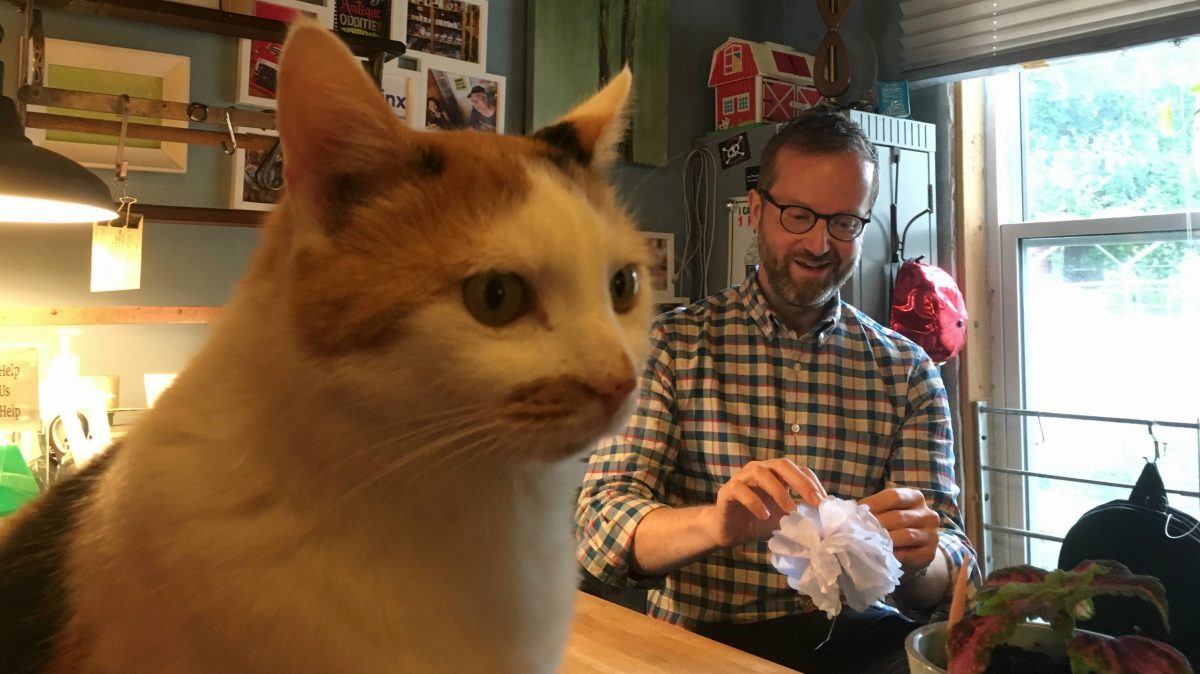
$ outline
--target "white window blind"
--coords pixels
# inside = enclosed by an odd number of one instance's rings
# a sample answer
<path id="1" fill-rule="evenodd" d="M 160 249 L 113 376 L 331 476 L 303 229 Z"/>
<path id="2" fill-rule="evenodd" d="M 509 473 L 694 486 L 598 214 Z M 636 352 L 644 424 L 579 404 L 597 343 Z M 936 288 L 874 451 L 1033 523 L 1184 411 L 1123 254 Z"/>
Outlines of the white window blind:
<path id="1" fill-rule="evenodd" d="M 1200 33 L 1200 0 L 900 0 L 902 61 L 905 74 L 911 80 L 936 79 L 958 74 L 987 70 L 1031 60 L 1092 52 Z"/>

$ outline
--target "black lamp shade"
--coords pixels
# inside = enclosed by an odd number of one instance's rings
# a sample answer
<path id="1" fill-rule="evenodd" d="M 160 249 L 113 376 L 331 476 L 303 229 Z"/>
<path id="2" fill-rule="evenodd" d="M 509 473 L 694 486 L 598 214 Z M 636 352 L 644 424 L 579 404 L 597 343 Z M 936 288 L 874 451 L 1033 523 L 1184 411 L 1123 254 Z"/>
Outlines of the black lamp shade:
<path id="1" fill-rule="evenodd" d="M 7 97 L 0 97 L 0 222 L 86 222 L 110 220 L 116 217 L 111 194 L 103 180 L 71 159 L 33 144 L 24 134 L 14 101 Z"/>

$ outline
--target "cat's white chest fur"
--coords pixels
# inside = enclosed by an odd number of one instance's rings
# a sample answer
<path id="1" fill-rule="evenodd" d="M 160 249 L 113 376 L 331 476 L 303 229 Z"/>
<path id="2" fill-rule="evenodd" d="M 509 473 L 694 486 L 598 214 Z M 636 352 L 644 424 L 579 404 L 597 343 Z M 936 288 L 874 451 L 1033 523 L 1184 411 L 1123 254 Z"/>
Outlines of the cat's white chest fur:
<path id="1" fill-rule="evenodd" d="M 554 672 L 570 622 L 577 572 L 567 517 L 573 493 L 568 460 L 480 480 L 471 477 L 447 490 L 433 482 L 378 502 L 379 509 L 404 509 L 400 522 L 384 513 L 349 511 L 347 523 L 313 526 L 311 517 L 323 504 L 315 501 L 311 511 L 283 509 L 269 499 L 248 518 L 245 505 L 224 508 L 221 494 L 213 494 L 210 507 L 139 518 L 137 528 L 102 522 L 116 538 L 108 544 L 94 539 L 84 559 L 101 567 L 95 582 L 79 590 L 81 622 L 103 625 L 91 663 L 96 671 L 149 672 Z M 231 489 L 246 488 L 226 473 L 225 482 Z"/>

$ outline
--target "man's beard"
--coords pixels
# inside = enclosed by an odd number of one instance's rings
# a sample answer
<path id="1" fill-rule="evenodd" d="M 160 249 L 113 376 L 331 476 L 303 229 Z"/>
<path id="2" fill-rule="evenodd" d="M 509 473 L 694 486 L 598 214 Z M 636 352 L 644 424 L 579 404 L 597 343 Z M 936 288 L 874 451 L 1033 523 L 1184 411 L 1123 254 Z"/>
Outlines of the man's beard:
<path id="1" fill-rule="evenodd" d="M 769 286 L 780 300 L 798 308 L 811 308 L 823 306 L 829 302 L 852 275 L 858 259 L 852 261 L 842 269 L 843 261 L 836 249 L 831 247 L 823 256 L 815 257 L 803 251 L 792 254 L 785 252 L 773 256 L 764 242 L 762 223 L 760 222 L 757 238 L 761 266 L 766 275 Z M 799 282 L 790 274 L 794 259 L 813 264 L 830 264 L 833 275 L 828 277 L 808 279 Z"/>

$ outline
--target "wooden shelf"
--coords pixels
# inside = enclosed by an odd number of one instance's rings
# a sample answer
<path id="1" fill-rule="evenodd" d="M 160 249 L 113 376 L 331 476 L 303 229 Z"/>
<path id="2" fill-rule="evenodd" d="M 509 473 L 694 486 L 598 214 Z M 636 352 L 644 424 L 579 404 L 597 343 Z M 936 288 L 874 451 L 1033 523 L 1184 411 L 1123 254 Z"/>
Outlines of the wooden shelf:
<path id="1" fill-rule="evenodd" d="M 283 43 L 288 25 L 280 21 L 162 0 L 40 0 L 37 6 L 78 14 L 116 18 L 181 29 L 224 35 L 234 37 Z M 337 33 L 355 55 L 366 58 L 381 53 L 394 57 L 405 54 L 406 48 L 404 42 Z"/>
<path id="2" fill-rule="evenodd" d="M 228 132 L 172 127 L 146 124 L 128 123 L 126 130 L 126 138 L 216 146 L 230 139 Z M 116 137 L 121 134 L 121 123 L 117 121 L 35 112 L 27 112 L 26 128 L 33 128 L 98 134 Z M 238 148 L 260 151 L 269 151 L 279 139 L 275 136 L 243 133 L 236 133 Z"/>
<path id="3" fill-rule="evenodd" d="M 147 223 L 160 223 L 236 227 L 259 227 L 270 212 L 238 209 L 200 208 L 137 203 L 132 206 L 133 213 L 143 215 Z"/>
<path id="4" fill-rule="evenodd" d="M 99 325 L 126 324 L 204 324 L 212 322 L 220 307 L 119 306 L 111 307 L 0 307 L 0 326 Z"/>

